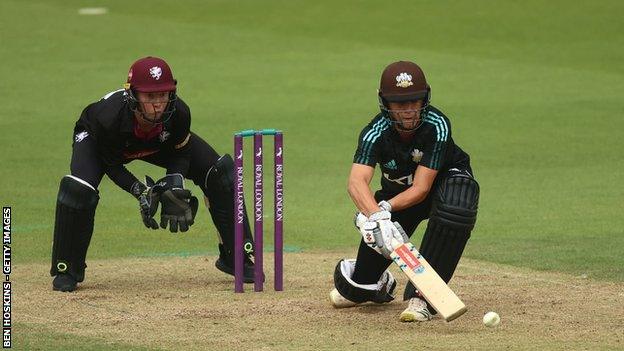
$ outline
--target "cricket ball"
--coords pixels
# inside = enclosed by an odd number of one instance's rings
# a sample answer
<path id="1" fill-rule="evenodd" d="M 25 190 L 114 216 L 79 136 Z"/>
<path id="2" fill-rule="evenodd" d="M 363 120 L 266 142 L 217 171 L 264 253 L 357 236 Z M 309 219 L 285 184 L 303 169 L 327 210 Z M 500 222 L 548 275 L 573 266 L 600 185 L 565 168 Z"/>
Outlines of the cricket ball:
<path id="1" fill-rule="evenodd" d="M 491 311 L 486 313 L 483 317 L 483 324 L 488 327 L 493 327 L 497 326 L 500 322 L 500 318 L 498 314 L 495 312 Z"/>

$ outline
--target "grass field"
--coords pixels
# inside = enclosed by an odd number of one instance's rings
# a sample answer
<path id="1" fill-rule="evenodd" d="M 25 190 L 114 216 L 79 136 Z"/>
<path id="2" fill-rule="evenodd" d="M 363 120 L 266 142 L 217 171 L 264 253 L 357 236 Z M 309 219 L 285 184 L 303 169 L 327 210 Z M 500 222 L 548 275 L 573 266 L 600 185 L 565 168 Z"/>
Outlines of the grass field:
<path id="1" fill-rule="evenodd" d="M 331 289 L 331 270 L 339 256 L 353 255 L 359 238 L 350 224 L 354 209 L 346 193 L 346 180 L 359 131 L 377 111 L 376 90 L 383 66 L 402 58 L 420 63 L 433 89 L 433 103 L 452 119 L 454 140 L 469 152 L 482 190 L 478 222 L 464 255 L 476 270 L 461 267 L 453 282 L 473 313 L 457 324 L 399 325 L 395 318 L 402 305 L 395 302 L 389 310 L 359 309 L 349 321 L 347 312 L 324 309 L 322 320 L 305 319 L 309 332 L 330 333 L 332 319 L 349 323 L 333 337 L 353 335 L 369 319 L 384 326 L 375 343 L 334 344 L 312 340 L 292 344 L 292 349 L 363 349 L 402 337 L 404 332 L 423 333 L 432 347 L 456 348 L 466 337 L 475 338 L 470 348 L 532 349 L 527 337 L 535 334 L 541 349 L 622 349 L 624 337 L 620 312 L 624 299 L 624 195 L 623 176 L 624 84 L 624 3 L 615 0 L 573 4 L 565 1 L 398 1 L 390 3 L 375 1 L 191 1 L 173 2 L 13 1 L 0 1 L 0 97 L 1 161 L 0 203 L 13 206 L 14 312 L 16 345 L 24 349 L 51 350 L 63 349 L 177 349 L 175 344 L 130 337 L 119 330 L 135 311 L 146 318 L 134 332 L 143 334 L 161 316 L 135 301 L 145 297 L 165 306 L 175 300 L 141 285 L 112 303 L 125 313 L 108 318 L 92 299 L 111 301 L 117 281 L 108 271 L 120 262 L 145 268 L 131 273 L 156 285 L 162 282 L 145 261 L 170 269 L 182 259 L 196 260 L 208 255 L 204 269 L 179 274 L 204 285 L 191 290 L 211 297 L 188 298 L 168 308 L 204 305 L 207 315 L 177 315 L 176 321 L 196 322 L 200 331 L 209 324 L 214 335 L 231 333 L 236 320 L 210 325 L 212 304 L 232 306 L 233 313 L 242 312 L 242 305 L 292 304 L 311 313 L 326 301 L 301 302 Z M 229 294 L 229 279 L 212 269 L 217 239 L 205 209 L 198 216 L 197 224 L 185 236 L 144 230 L 134 200 L 106 179 L 101 184 L 95 231 L 88 257 L 90 264 L 83 292 L 64 295 L 49 292 L 50 279 L 46 274 L 51 245 L 55 199 L 60 178 L 68 172 L 72 126 L 85 105 L 120 87 L 133 60 L 148 55 L 162 56 L 172 65 L 181 96 L 193 110 L 193 129 L 222 153 L 231 152 L 234 130 L 273 127 L 285 130 L 286 246 L 293 261 L 303 254 L 311 265 L 318 259 L 320 271 L 310 271 L 318 287 L 294 276 L 297 269 L 290 267 L 285 294 L 265 297 Z M 478 323 L 479 312 L 489 307 L 520 314 L 499 330 L 483 330 Z M 211 342 L 175 327 L 182 345 L 230 348 L 239 345 L 230 338 Z M 288 340 L 264 330 L 257 333 L 246 328 L 260 348 L 290 349 Z M 591 305 L 602 294 L 611 295 L 620 310 L 599 307 L 588 320 L 572 307 L 575 303 Z M 526 277 L 527 295 L 502 278 L 518 270 Z M 134 162 L 128 167 L 137 175 L 161 176 L 162 170 Z M 89 6 L 108 6 L 108 15 L 80 16 L 77 9 Z M 585 344 L 569 336 L 574 327 L 586 336 L 594 332 L 601 337 Z M 120 269 L 119 286 L 132 290 L 131 278 Z M 585 300 L 565 297 L 583 283 Z M 538 317 L 543 330 L 519 331 Z M 563 315 L 551 329 L 547 322 L 561 305 Z M 547 318 L 531 312 L 545 305 L 554 306 Z M 36 319 L 38 303 L 50 317 Z M 536 297 L 549 292 L 560 297 L 542 300 Z M 275 329 L 293 328 L 290 318 Z M 476 281 L 494 290 L 484 295 Z M 54 306 L 67 307 L 66 315 L 49 307 Z M 506 331 L 518 337 L 505 342 Z M 104 317 L 96 321 L 79 313 Z M 562 285 L 549 283 L 553 274 Z M 483 271 L 490 263 L 500 268 Z M 316 292 L 306 297 L 307 288 Z"/>

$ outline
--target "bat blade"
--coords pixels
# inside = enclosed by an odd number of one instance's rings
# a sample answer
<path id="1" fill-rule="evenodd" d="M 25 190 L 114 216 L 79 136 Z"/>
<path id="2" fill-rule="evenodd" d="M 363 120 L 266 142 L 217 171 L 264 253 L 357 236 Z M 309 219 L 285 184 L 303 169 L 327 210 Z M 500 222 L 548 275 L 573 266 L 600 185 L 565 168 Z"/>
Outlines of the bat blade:
<path id="1" fill-rule="evenodd" d="M 423 296 L 437 311 L 447 322 L 455 319 L 465 313 L 467 309 L 465 305 L 447 285 L 411 243 L 409 242 L 398 245 L 395 250 L 391 253 L 391 257 Z"/>

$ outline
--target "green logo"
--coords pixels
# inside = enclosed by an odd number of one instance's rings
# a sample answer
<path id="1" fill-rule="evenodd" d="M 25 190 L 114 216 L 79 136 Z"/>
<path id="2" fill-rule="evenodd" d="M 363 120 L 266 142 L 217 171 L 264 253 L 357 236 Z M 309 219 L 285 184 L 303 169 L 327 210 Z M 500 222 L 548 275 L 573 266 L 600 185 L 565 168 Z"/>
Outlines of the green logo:
<path id="1" fill-rule="evenodd" d="M 59 261 L 56 266 L 58 272 L 61 273 L 65 273 L 67 271 L 68 267 L 67 263 L 62 261 Z"/>
<path id="2" fill-rule="evenodd" d="M 245 252 L 249 254 L 253 252 L 253 244 L 251 242 L 247 242 L 244 244 L 244 248 Z"/>

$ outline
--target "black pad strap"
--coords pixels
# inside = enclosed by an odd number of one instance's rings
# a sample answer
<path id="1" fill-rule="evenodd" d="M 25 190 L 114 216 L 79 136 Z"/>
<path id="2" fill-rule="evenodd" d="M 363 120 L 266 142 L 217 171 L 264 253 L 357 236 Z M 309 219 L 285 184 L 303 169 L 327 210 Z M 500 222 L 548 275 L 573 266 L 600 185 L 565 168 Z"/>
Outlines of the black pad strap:
<path id="1" fill-rule="evenodd" d="M 366 288 L 361 285 L 357 287 L 351 278 L 354 268 L 355 261 L 342 259 L 336 266 L 334 273 L 334 284 L 340 295 L 349 300 L 356 303 L 361 303 L 370 301 L 377 303 L 385 303 L 394 300 L 394 290 L 396 286 L 396 281 L 389 271 L 385 271 L 379 281 L 374 287 Z"/>

